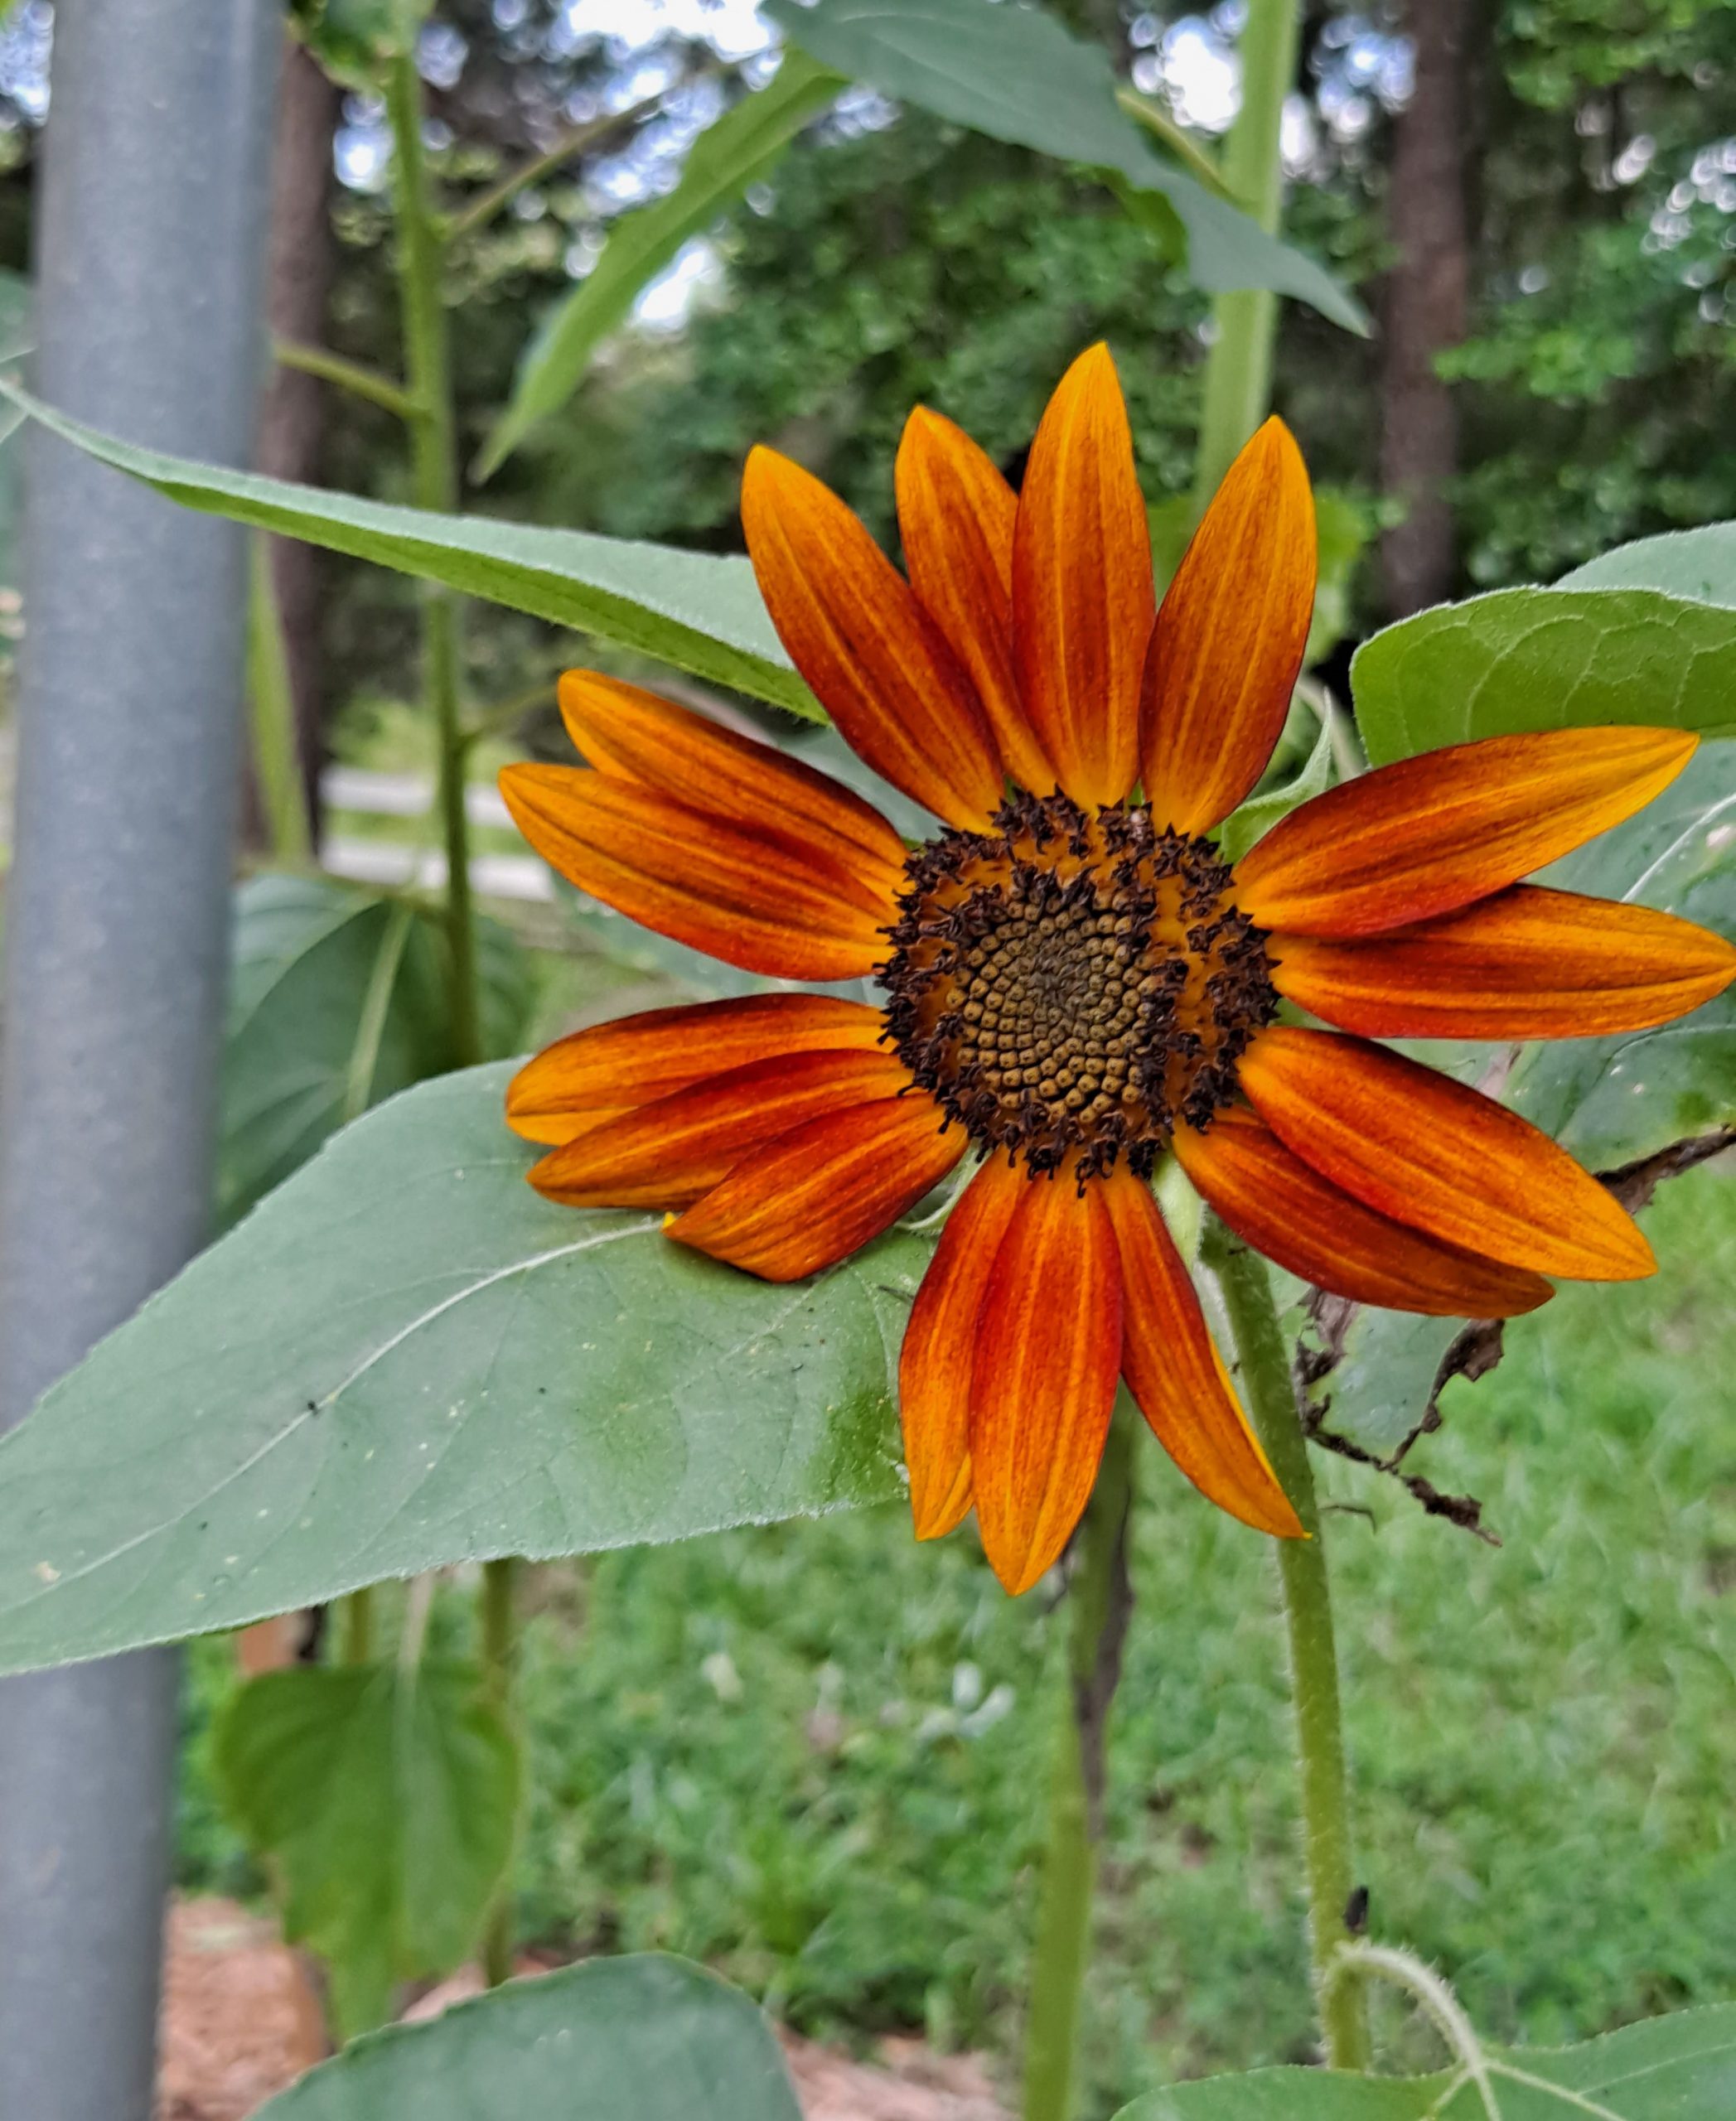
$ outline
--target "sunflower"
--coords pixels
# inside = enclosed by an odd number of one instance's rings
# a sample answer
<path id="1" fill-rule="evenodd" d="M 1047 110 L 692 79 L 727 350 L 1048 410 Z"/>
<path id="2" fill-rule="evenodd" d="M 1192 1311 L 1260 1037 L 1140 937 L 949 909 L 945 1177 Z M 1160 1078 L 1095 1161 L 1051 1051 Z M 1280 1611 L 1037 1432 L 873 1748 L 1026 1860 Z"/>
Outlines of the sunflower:
<path id="1" fill-rule="evenodd" d="M 1645 1028 L 1695 1007 L 1736 977 L 1736 949 L 1680 919 L 1518 881 L 1639 809 L 1680 771 L 1695 739 L 1661 728 L 1578 729 L 1472 742 L 1371 771 L 1299 806 L 1231 865 L 1211 835 L 1261 779 L 1285 720 L 1313 607 L 1316 543 L 1308 480 L 1289 431 L 1269 420 L 1232 465 L 1159 607 L 1126 413 L 1111 359 L 1100 345 L 1077 360 L 1047 406 L 1018 494 L 962 431 L 926 408 L 912 414 L 896 461 L 902 576 L 849 510 L 804 469 L 762 447 L 747 463 L 742 514 L 760 589 L 791 658 L 858 756 L 936 820 L 913 848 L 868 801 L 772 748 L 608 676 L 568 673 L 559 704 L 588 769 L 519 764 L 500 782 L 524 835 L 573 884 L 648 926 L 748 972 L 791 983 L 878 982 L 881 1004 L 787 991 L 648 1012 L 564 1037 L 525 1065 L 508 1093 L 510 1124 L 549 1150 L 529 1175 L 542 1194 L 573 1206 L 663 1209 L 670 1239 L 779 1283 L 826 1270 L 903 1215 L 973 1154 L 908 1321 L 899 1368 L 902 1424 L 916 1535 L 942 1534 L 974 1506 L 986 1554 L 1009 1592 L 1027 1589 L 1060 1554 L 1089 1497 L 1120 1379 L 1182 1472 L 1235 1518 L 1279 1537 L 1303 1529 L 1245 1418 L 1150 1183 L 1167 1153 L 1231 1230 L 1294 1274 L 1352 1300 L 1420 1312 L 1496 1318 L 1530 1311 L 1552 1292 L 1547 1276 L 1620 1281 L 1653 1271 L 1647 1240 L 1609 1192 L 1546 1136 L 1492 1099 L 1371 1041 L 1392 1037 L 1517 1040 Z"/>

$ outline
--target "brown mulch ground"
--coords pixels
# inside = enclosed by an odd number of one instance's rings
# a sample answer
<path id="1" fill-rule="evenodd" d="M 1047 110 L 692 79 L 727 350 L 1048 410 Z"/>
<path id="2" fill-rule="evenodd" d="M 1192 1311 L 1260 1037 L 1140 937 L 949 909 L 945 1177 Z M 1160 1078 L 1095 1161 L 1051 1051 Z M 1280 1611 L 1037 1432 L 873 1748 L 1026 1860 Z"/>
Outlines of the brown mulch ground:
<path id="1" fill-rule="evenodd" d="M 298 1955 L 281 1943 L 273 1925 L 228 1901 L 201 1898 L 174 1905 L 168 1922 L 157 2121 L 241 2121 L 325 2054 L 325 2039 L 318 2000 Z M 887 2040 L 873 2066 L 786 2032 L 781 2036 L 807 2121 L 1008 2121 L 976 2057 L 937 2056 L 916 2040 Z M 479 1987 L 474 1974 L 462 1974 L 423 1998 L 406 2016 L 427 2018 Z M 528 1961 L 522 1973 L 543 1970 Z"/>

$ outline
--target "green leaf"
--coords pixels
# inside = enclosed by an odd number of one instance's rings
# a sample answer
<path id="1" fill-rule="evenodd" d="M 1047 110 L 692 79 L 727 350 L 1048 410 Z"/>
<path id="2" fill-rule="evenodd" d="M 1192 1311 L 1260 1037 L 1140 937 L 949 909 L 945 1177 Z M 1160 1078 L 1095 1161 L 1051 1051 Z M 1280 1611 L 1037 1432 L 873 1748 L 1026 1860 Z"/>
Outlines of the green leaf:
<path id="1" fill-rule="evenodd" d="M 1591 1168 L 1606 1172 L 1656 1154 L 1672 1143 L 1736 1123 L 1736 996 L 1729 991 L 1686 1017 L 1647 1032 L 1538 1043 L 1524 1049 L 1507 1085 L 1506 1099 Z M 1633 818 L 1548 870 L 1545 881 L 1595 896 L 1623 899 L 1681 915 L 1724 935 L 1736 935 L 1736 744 L 1708 744 L 1671 786 Z"/>
<path id="2" fill-rule="evenodd" d="M 220 1138 L 219 1216 L 225 1226 L 302 1164 L 346 1117 L 450 1065 L 437 942 L 425 924 L 383 901 L 362 897 L 322 879 L 262 874 L 236 892 Z"/>
<path id="3" fill-rule="evenodd" d="M 1225 821 L 1219 840 L 1225 859 L 1232 862 L 1240 860 L 1265 833 L 1290 811 L 1323 791 L 1331 784 L 1334 768 L 1331 722 L 1324 713 L 1319 717 L 1317 736 L 1307 758 L 1292 780 L 1281 787 L 1248 799 Z"/>
<path id="4" fill-rule="evenodd" d="M 1727 608 L 1736 606 L 1736 523 L 1724 522 L 1641 539 L 1616 548 L 1574 569 L 1555 585 L 1557 589 L 1652 589 L 1678 597 Z"/>
<path id="5" fill-rule="evenodd" d="M 1714 735 L 1736 735 L 1736 609 L 1642 587 L 1557 588 L 1504 590 L 1418 614 L 1376 634 L 1357 650 L 1351 667 L 1356 713 L 1372 765 L 1450 744 L 1506 733 L 1616 723 L 1662 725 Z"/>
<path id="6" fill-rule="evenodd" d="M 0 1446 L 0 1670 L 50 1664 L 226 1626 L 331 1598 L 366 1583 L 470 1558 L 568 1554 L 880 1501 L 902 1493 L 892 1406 L 897 1345 L 932 1239 L 894 1232 L 830 1273 L 791 1287 L 767 1285 L 667 1241 L 656 1215 L 562 1210 L 524 1184 L 532 1153 L 504 1128 L 500 1104 L 510 1068 L 493 1065 L 413 1088 L 346 1130 L 64 1378 Z"/>
<path id="7" fill-rule="evenodd" d="M 592 1961 L 499 1988 L 424 2024 L 399 2027 L 360 2041 L 261 2108 L 255 2121 L 801 2121 L 776 2041 L 762 2014 L 747 1998 L 695 1965 L 675 1958 L 650 1954 Z"/>
<path id="8" fill-rule="evenodd" d="M 1103 171 L 1142 195 L 1158 194 L 1186 230 L 1189 275 L 1209 292 L 1261 287 L 1301 299 L 1348 330 L 1366 331 L 1362 310 L 1317 263 L 1265 233 L 1255 222 L 1160 158 L 1118 101 L 1118 85 L 1105 50 L 1074 37 L 1059 22 L 1032 7 L 977 0 L 766 0 L 764 10 L 793 41 L 828 67 L 955 123 L 1065 162 Z"/>
<path id="9" fill-rule="evenodd" d="M 767 174 L 801 128 L 829 106 L 846 81 L 797 51 L 790 51 L 769 85 L 742 99 L 696 141 L 687 155 L 678 184 L 666 196 L 613 221 L 604 249 L 588 276 L 554 308 L 525 352 L 508 404 L 486 440 L 474 470 L 484 480 L 511 453 L 534 424 L 563 408 L 577 388 L 598 343 L 623 323 L 640 292 L 693 237 L 704 234 L 748 187 Z"/>
<path id="10" fill-rule="evenodd" d="M 1637 2024 L 1573 2047 L 1556 2050 L 1493 2049 L 1485 2051 L 1503 2121 L 1724 2121 L 1736 2110 L 1736 2004 L 1684 2012 Z M 1487 2109 L 1476 2086 L 1467 2082 L 1443 2103 L 1452 2075 L 1400 2080 L 1353 2077 L 1317 2070 L 1284 2068 L 1211 2079 L 1153 2092 L 1122 2109 L 1116 2121 L 1486 2121 Z"/>
<path id="11" fill-rule="evenodd" d="M 331 1133 L 373 1104 L 453 1065 L 447 995 L 447 942 L 440 924 L 404 903 L 367 897 L 323 878 L 262 873 L 235 893 L 230 1007 L 224 1058 L 219 1167 L 219 1222 L 226 1226 L 307 1161 Z M 528 960 L 514 937 L 495 920 L 477 922 L 477 958 L 486 1051 L 493 1057 L 515 1051 L 525 1031 L 531 994 Z"/>
<path id="12" fill-rule="evenodd" d="M 382 69 L 414 38 L 430 8 L 432 0 L 291 0 L 291 27 L 327 74 L 343 85 L 363 93 L 377 93 Z"/>
<path id="13" fill-rule="evenodd" d="M 1502 1088 L 1503 1101 L 1551 1134 L 1590 1169 L 1608 1172 L 1655 1155 L 1673 1143 L 1736 1123 L 1736 998 L 1727 993 L 1685 1017 L 1652 1030 L 1603 1037 L 1537 1042 L 1523 1047 Z M 1676 781 L 1638 814 L 1544 872 L 1550 884 L 1675 911 L 1725 934 L 1736 933 L 1736 746 L 1705 745 Z M 1434 1390 L 1441 1365 L 1463 1323 L 1363 1308 L 1351 1316 L 1339 1360 L 1318 1388 L 1331 1401 L 1330 1427 L 1380 1456 L 1390 1455 L 1419 1426 Z M 1451 1048 L 1456 1070 L 1474 1080 L 1503 1048 Z M 1443 1050 L 1419 1041 L 1418 1056 L 1439 1063 Z"/>
<path id="14" fill-rule="evenodd" d="M 704 679 L 818 720 L 822 712 L 790 664 L 766 614 L 747 559 L 689 553 L 630 540 L 399 507 L 208 465 L 135 447 L 65 416 L 0 379 L 0 394 L 88 454 L 186 505 L 365 559 L 641 651 Z"/>
<path id="15" fill-rule="evenodd" d="M 484 1703 L 473 1669 L 428 1663 L 402 1671 L 395 1663 L 375 1666 L 294 1666 L 255 1679 L 232 1697 L 215 1733 L 213 1765 L 225 1805 L 255 1852 L 272 1859 L 281 1880 L 285 1930 L 290 1940 L 307 1943 L 328 1964 L 335 2017 L 346 2037 L 386 2020 L 399 1982 L 449 1974 L 470 1954 L 512 1853 L 522 1790 L 519 1751 L 500 1716 Z"/>

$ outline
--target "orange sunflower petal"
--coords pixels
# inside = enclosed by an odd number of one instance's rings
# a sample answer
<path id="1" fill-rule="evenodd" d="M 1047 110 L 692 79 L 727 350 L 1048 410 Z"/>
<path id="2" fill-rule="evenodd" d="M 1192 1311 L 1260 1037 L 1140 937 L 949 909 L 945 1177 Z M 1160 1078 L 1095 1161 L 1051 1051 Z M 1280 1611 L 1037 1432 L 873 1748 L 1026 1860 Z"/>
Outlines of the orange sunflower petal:
<path id="1" fill-rule="evenodd" d="M 987 1558 L 1006 1591 L 1016 1596 L 1034 1583 L 1059 1556 L 1090 1499 L 1113 1408 L 1123 1351 L 1121 1275 L 1115 1236 L 1099 1186 L 1089 1186 L 1081 1197 L 1066 1181 L 1025 1179 L 994 1259 L 979 1316 L 971 1391 L 970 1453 L 978 1521 Z"/>
<path id="2" fill-rule="evenodd" d="M 1500 1263 L 1430 1237 L 1364 1205 L 1296 1157 L 1255 1114 L 1232 1106 L 1216 1114 L 1208 1131 L 1178 1128 L 1173 1146 L 1193 1186 L 1233 1232 L 1287 1271 L 1350 1301 L 1427 1315 L 1486 1318 L 1520 1315 L 1536 1308 L 1554 1294 L 1550 1284 L 1536 1273 Z"/>
<path id="3" fill-rule="evenodd" d="M 941 1133 L 942 1114 L 926 1094 L 914 1094 L 865 1104 L 802 1124 L 747 1157 L 669 1228 L 670 1236 L 772 1282 L 793 1282 L 835 1263 L 884 1230 L 953 1168 L 967 1145 L 960 1131 Z"/>
<path id="4" fill-rule="evenodd" d="M 842 878 L 859 882 L 879 908 L 901 888 L 906 849 L 899 835 L 877 810 L 834 780 L 777 751 L 637 687 L 589 671 L 568 671 L 559 680 L 559 698 L 568 732 L 591 766 L 631 779 L 699 812 L 719 814 L 801 853 L 817 848 L 830 854 Z"/>
<path id="5" fill-rule="evenodd" d="M 1539 1129 L 1481 1093 L 1379 1046 L 1332 1033 L 1273 1026 L 1262 1032 L 1240 1061 L 1240 1084 L 1260 1116 L 1294 1153 L 1370 1207 L 1451 1244 L 1536 1273 L 1589 1280 L 1623 1280 L 1650 1274 L 1656 1264 L 1643 1234 L 1609 1191 Z"/>
<path id="6" fill-rule="evenodd" d="M 1279 1537 L 1303 1537 L 1303 1529 L 1245 1418 L 1206 1326 L 1192 1283 L 1147 1185 L 1122 1167 L 1111 1175 L 1104 1191 L 1119 1250 L 1124 1287 L 1122 1370 L 1153 1432 L 1182 1473 L 1211 1500 L 1242 1523 Z"/>
<path id="7" fill-rule="evenodd" d="M 538 1162 L 527 1176 L 539 1191 L 568 1205 L 588 1207 L 689 1206 L 715 1186 L 752 1152 L 817 1118 L 896 1096 L 911 1080 L 907 1069 L 889 1053 L 858 1050 L 810 1051 L 757 1060 L 705 1080 L 577 1135 Z"/>
<path id="8" fill-rule="evenodd" d="M 860 890 L 847 887 L 824 849 L 802 858 L 726 820 L 695 811 L 631 783 L 595 771 L 530 763 L 509 766 L 499 776 L 501 792 L 524 838 L 568 881 L 641 924 L 737 967 L 768 976 L 822 982 L 866 976 L 886 952 L 882 927 L 895 916 L 890 898 L 878 913 L 865 904 Z"/>
<path id="9" fill-rule="evenodd" d="M 900 1365 L 901 1415 L 916 1536 L 921 1540 L 951 1530 L 970 1507 L 970 1406 L 979 1316 L 997 1252 L 1028 1177 L 998 1157 L 981 1166 L 949 1217 L 914 1304 L 903 1340 Z"/>
<path id="10" fill-rule="evenodd" d="M 1018 506 L 1013 574 L 1014 660 L 1025 711 L 1067 794 L 1086 806 L 1117 802 L 1125 798 L 1138 775 L 1139 692 L 1155 611 L 1148 519 L 1134 465 L 1130 429 L 1114 363 L 1106 347 L 1098 344 L 1076 360 L 1049 402 L 1033 443 Z"/>
<path id="11" fill-rule="evenodd" d="M 1003 775 L 992 733 L 973 688 L 940 629 L 852 511 L 813 476 L 776 452 L 759 446 L 749 456 L 743 481 L 741 510 L 750 553 L 770 615 L 791 658 L 853 749 L 887 780 L 950 824 L 980 828 L 1001 804 Z"/>
<path id="12" fill-rule="evenodd" d="M 1736 948 L 1710 931 L 1663 911 L 1533 886 L 1516 886 L 1452 915 L 1363 941 L 1337 942 L 1279 935 L 1268 945 L 1277 989 L 1310 1012 L 1345 1030 L 1370 1036 L 1516 1040 L 1581 1036 L 1651 1027 L 1685 1013 L 1719 993 L 1736 978 Z"/>
<path id="13" fill-rule="evenodd" d="M 776 993 L 644 1012 L 569 1034 L 539 1053 L 515 1074 L 505 1097 L 507 1123 L 525 1138 L 555 1147 L 624 1110 L 636 1109 L 749 1063 L 817 1049 L 878 1049 L 884 1022 L 878 1009 L 835 997 Z"/>
<path id="14" fill-rule="evenodd" d="M 1273 827 L 1236 866 L 1236 901 L 1260 926 L 1339 940 L 1372 935 L 1452 911 L 1515 882 L 1637 811 L 1677 775 L 1697 746 L 1695 736 L 1656 728 L 1606 727 L 1494 737 L 1431 751 L 1376 770 L 1311 800 Z"/>
<path id="15" fill-rule="evenodd" d="M 1308 634 L 1314 599 L 1318 553 L 1313 500 L 1305 466 L 1288 428 L 1275 417 L 1266 422 L 1237 456 L 1196 531 L 1158 611 L 1145 664 L 1141 713 L 1141 757 L 1145 792 L 1157 821 L 1191 834 L 1206 831 L 1232 811 L 1259 781 L 1284 727 Z"/>
<path id="16" fill-rule="evenodd" d="M 941 628 L 974 684 L 1008 774 L 1019 786 L 1040 795 L 1052 791 L 1057 778 L 1020 704 L 1012 658 L 1012 569 L 1018 497 L 991 459 L 962 429 L 927 408 L 918 407 L 906 424 L 896 464 L 897 500 L 904 558 L 911 582 L 925 607 Z"/>

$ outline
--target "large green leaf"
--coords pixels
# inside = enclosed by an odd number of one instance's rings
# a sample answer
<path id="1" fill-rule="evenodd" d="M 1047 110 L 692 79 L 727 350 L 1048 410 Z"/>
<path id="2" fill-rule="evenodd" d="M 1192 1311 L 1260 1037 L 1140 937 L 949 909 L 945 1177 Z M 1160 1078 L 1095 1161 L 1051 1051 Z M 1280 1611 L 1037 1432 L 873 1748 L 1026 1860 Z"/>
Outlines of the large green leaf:
<path id="1" fill-rule="evenodd" d="M 1647 590 L 1564 590 L 1518 587 L 1424 612 L 1376 635 L 1358 650 L 1351 666 L 1356 715 L 1371 763 L 1376 765 L 1444 745 L 1514 732 L 1613 723 L 1659 724 L 1716 735 L 1736 735 L 1736 611 Z"/>
<path id="2" fill-rule="evenodd" d="M 425 922 L 382 900 L 365 898 L 320 878 L 268 875 L 249 880 L 236 894 L 220 1138 L 219 1218 L 225 1226 L 299 1167 L 347 1117 L 452 1065 L 436 940 Z"/>
<path id="3" fill-rule="evenodd" d="M 1032 7 L 974 0 L 766 0 L 765 9 L 789 37 L 826 66 L 963 126 L 1069 162 L 1099 169 L 1138 195 L 1160 196 L 1186 233 L 1189 276 L 1208 291 L 1260 287 L 1296 297 L 1352 331 L 1367 328 L 1361 309 L 1317 263 L 1266 234 L 1255 222 L 1160 158 L 1116 99 L 1116 80 L 1104 47 L 1077 39 L 1052 17 Z"/>
<path id="4" fill-rule="evenodd" d="M 687 155 L 678 184 L 667 196 L 615 220 L 602 252 L 585 278 L 554 307 L 525 351 L 510 400 L 481 451 L 476 471 L 484 479 L 505 459 L 534 425 L 564 405 L 578 386 L 598 343 L 625 321 L 641 290 L 671 261 L 690 239 L 704 234 L 747 188 L 766 175 L 803 126 L 827 109 L 846 82 L 796 51 L 786 55 L 771 85 L 737 102 L 696 141 Z"/>
<path id="5" fill-rule="evenodd" d="M 473 1558 L 568 1554 L 880 1500 L 901 1492 L 891 1394 L 896 1351 L 930 1240 L 895 1232 L 827 1274 L 790 1288 L 762 1283 L 668 1242 L 655 1215 L 564 1210 L 523 1183 L 531 1154 L 504 1128 L 500 1104 L 510 1069 L 494 1065 L 418 1086 L 348 1128 L 71 1371 L 0 1445 L 0 1670 L 48 1664 L 249 1621 L 389 1577 Z"/>
<path id="6" fill-rule="evenodd" d="M 1651 588 L 1681 598 L 1727 607 L 1736 606 L 1736 523 L 1724 522 L 1647 538 L 1617 548 L 1569 572 L 1554 586 L 1559 589 Z"/>
<path id="7" fill-rule="evenodd" d="M 589 1961 L 533 1980 L 519 1981 L 449 2011 L 432 2023 L 398 2027 L 360 2041 L 260 2109 L 257 2121 L 801 2121 L 773 2034 L 751 2000 L 698 1967 L 673 1957 L 647 1955 Z"/>
<path id="8" fill-rule="evenodd" d="M 1503 1100 L 1551 1134 L 1590 1168 L 1608 1172 L 1657 1155 L 1672 1144 L 1736 1124 L 1736 997 L 1728 993 L 1685 1017 L 1653 1030 L 1610 1036 L 1535 1043 L 1521 1049 L 1502 1087 Z M 1736 934 L 1736 745 L 1705 745 L 1676 782 L 1635 817 L 1546 872 L 1550 883 L 1676 911 L 1724 934 Z M 1390 1455 L 1414 1431 L 1427 1409 L 1443 1360 L 1463 1330 L 1461 1322 L 1363 1309 L 1346 1323 L 1339 1360 L 1318 1388 L 1331 1400 L 1330 1426 L 1381 1456 Z M 1501 1049 L 1455 1051 L 1458 1070 L 1475 1078 Z"/>
<path id="9" fill-rule="evenodd" d="M 1424 611 L 1377 633 L 1357 651 L 1351 667 L 1356 716 L 1373 764 L 1456 742 L 1515 732 L 1623 722 L 1660 724 L 1715 735 L 1736 735 L 1736 525 L 1721 524 L 1622 546 L 1569 574 L 1551 588 L 1513 588 Z"/>
<path id="10" fill-rule="evenodd" d="M 500 1714 L 482 1702 L 477 1673 L 467 1667 L 427 1664 L 404 1671 L 394 1663 L 375 1666 L 293 1666 L 254 1679 L 232 1698 L 217 1728 L 213 1761 L 224 1804 L 255 1852 L 271 1858 L 281 1882 L 286 1935 L 312 1947 L 329 1965 L 334 2016 L 346 2036 L 384 2022 L 400 1981 L 449 1974 L 470 1954 L 513 1851 L 522 1785 L 519 1751 Z"/>
<path id="11" fill-rule="evenodd" d="M 454 1065 L 447 1012 L 446 940 L 438 923 L 406 903 L 366 896 L 322 877 L 259 874 L 236 892 L 220 1139 L 219 1221 L 225 1226 L 302 1164 L 336 1128 L 375 1104 Z M 515 1051 L 525 1032 L 530 990 L 524 954 L 508 930 L 486 919 L 476 925 L 485 1048 L 492 1057 Z"/>
<path id="12" fill-rule="evenodd" d="M 578 532 L 517 524 L 476 515 L 441 515 L 210 466 L 138 447 L 58 413 L 0 379 L 0 393 L 86 453 L 186 505 L 365 559 L 635 649 L 696 675 L 816 719 L 821 711 L 786 658 L 762 606 L 748 562 Z"/>
<path id="13" fill-rule="evenodd" d="M 1559 2050 L 1499 2049 L 1487 2051 L 1487 2062 L 1501 2121 L 1726 2121 L 1736 2110 L 1736 2004 L 1681 2012 L 1637 2024 L 1574 2047 Z M 1469 2081 L 1443 2100 L 1453 2080 L 1451 2074 L 1402 2080 L 1356 2078 L 1321 2070 L 1286 2068 L 1210 2079 L 1152 2093 L 1122 2109 L 1116 2121 L 1487 2121 L 1491 2109 Z"/>

